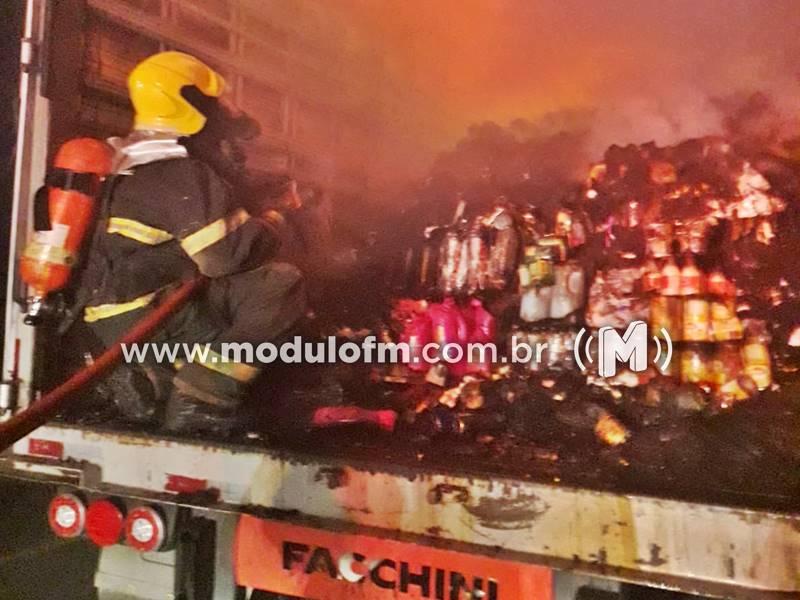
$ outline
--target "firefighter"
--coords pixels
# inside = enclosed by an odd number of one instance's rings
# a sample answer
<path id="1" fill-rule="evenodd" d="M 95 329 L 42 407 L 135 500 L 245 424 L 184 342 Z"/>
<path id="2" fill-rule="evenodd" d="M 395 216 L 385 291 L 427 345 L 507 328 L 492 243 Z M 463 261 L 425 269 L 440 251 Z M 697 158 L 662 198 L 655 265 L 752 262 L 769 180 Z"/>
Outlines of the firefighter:
<path id="1" fill-rule="evenodd" d="M 114 371 L 107 384 L 118 408 L 126 420 L 144 424 L 163 419 L 165 429 L 178 433 L 226 435 L 241 425 L 241 403 L 249 384 L 260 374 L 257 364 L 224 360 L 220 353 L 222 342 L 257 343 L 280 340 L 302 318 L 305 304 L 303 283 L 299 271 L 291 265 L 273 261 L 280 235 L 281 213 L 297 208 L 300 202 L 296 194 L 275 206 L 268 219 L 252 218 L 231 188 L 241 173 L 241 158 L 225 135 L 234 136 L 237 122 L 218 100 L 225 86 L 222 76 L 199 60 L 181 52 L 163 52 L 145 59 L 130 74 L 128 84 L 135 117 L 133 132 L 125 138 L 110 140 L 116 151 L 113 175 L 106 181 L 101 213 L 78 295 L 83 322 L 103 348 L 110 345 L 157 304 L 176 283 L 198 272 L 211 279 L 204 293 L 173 317 L 152 341 L 165 344 L 210 344 L 211 352 L 165 364 L 150 354 L 143 364 L 129 364 Z"/>

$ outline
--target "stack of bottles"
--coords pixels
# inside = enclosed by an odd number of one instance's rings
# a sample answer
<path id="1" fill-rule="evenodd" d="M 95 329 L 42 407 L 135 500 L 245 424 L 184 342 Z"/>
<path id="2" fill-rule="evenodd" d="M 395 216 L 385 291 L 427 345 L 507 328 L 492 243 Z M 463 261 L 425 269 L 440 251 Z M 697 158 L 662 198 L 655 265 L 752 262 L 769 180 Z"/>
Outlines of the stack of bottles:
<path id="1" fill-rule="evenodd" d="M 403 322 L 399 341 L 408 345 L 409 351 L 406 365 L 409 371 L 425 375 L 427 381 L 436 385 L 445 386 L 449 377 L 459 378 L 469 374 L 489 377 L 493 368 L 491 352 L 479 352 L 478 345 L 495 343 L 496 331 L 496 320 L 479 299 L 471 298 L 464 306 L 460 306 L 453 297 L 447 297 L 440 303 L 416 302 L 415 307 Z"/>
<path id="2" fill-rule="evenodd" d="M 531 211 L 523 215 L 523 235 L 524 245 L 521 262 L 517 270 L 520 296 L 520 317 L 523 322 L 534 323 L 548 319 L 563 319 L 581 309 L 585 303 L 585 275 L 582 266 L 574 259 L 573 252 L 586 243 L 587 227 L 585 219 L 569 210 L 561 209 L 556 213 L 554 230 L 549 234 L 543 234 L 544 226 Z"/>
<path id="3" fill-rule="evenodd" d="M 554 230 L 550 233 L 543 233 L 547 229 L 530 213 L 525 216 L 524 247 L 521 263 L 518 268 L 520 307 L 519 315 L 521 324 L 513 326 L 507 337 L 506 352 L 527 370 L 537 373 L 567 371 L 574 368 L 573 344 L 577 333 L 575 326 L 577 319 L 571 318 L 585 306 L 585 272 L 574 253 L 586 243 L 587 225 L 585 219 L 569 210 L 561 209 L 556 213 Z"/>
<path id="4" fill-rule="evenodd" d="M 584 269 L 575 261 L 567 259 L 567 247 L 563 237 L 556 236 L 543 236 L 532 244 L 526 245 L 522 262 L 518 269 L 520 292 L 520 317 L 523 321 L 531 323 L 548 319 L 563 319 L 583 307 L 585 291 Z"/>
<path id="5" fill-rule="evenodd" d="M 626 266 L 623 261 L 620 266 L 597 272 L 590 288 L 586 316 L 586 322 L 589 327 L 597 329 L 604 327 L 613 327 L 624 331 L 631 322 L 638 320 L 646 320 L 648 313 L 648 300 L 641 292 L 642 268 L 634 265 Z"/>
<path id="6" fill-rule="evenodd" d="M 772 383 L 770 360 L 768 348 L 769 338 L 764 322 L 752 319 L 743 322 L 736 313 L 736 285 L 718 269 L 705 273 L 697 266 L 694 254 L 687 253 L 679 265 L 673 256 L 652 257 L 647 261 L 642 281 L 644 291 L 650 295 L 650 327 L 654 334 L 664 338 L 666 332 L 679 349 L 678 360 L 672 360 L 672 374 L 684 382 L 697 384 L 712 389 L 731 401 L 744 399 L 752 395 L 755 389 L 766 390 Z"/>
<path id="7" fill-rule="evenodd" d="M 453 295 L 467 295 L 482 291 L 506 289 L 513 280 L 518 260 L 520 241 L 514 217 L 511 210 L 499 204 L 491 213 L 479 216 L 471 221 L 461 217 L 459 211 L 452 225 L 426 228 L 423 244 L 418 257 L 408 256 L 406 270 L 413 273 L 408 286 L 412 292 L 426 297 L 432 294 Z"/>
<path id="8" fill-rule="evenodd" d="M 720 271 L 716 270 L 708 274 L 699 269 L 692 254 L 687 254 L 683 260 L 683 266 L 679 267 L 672 255 L 658 263 L 654 258 L 647 262 L 642 279 L 643 290 L 651 295 L 650 304 L 650 323 L 657 333 L 665 328 L 673 341 L 698 342 L 724 342 L 742 339 L 743 327 L 736 313 L 735 299 L 736 293 L 735 284 Z"/>

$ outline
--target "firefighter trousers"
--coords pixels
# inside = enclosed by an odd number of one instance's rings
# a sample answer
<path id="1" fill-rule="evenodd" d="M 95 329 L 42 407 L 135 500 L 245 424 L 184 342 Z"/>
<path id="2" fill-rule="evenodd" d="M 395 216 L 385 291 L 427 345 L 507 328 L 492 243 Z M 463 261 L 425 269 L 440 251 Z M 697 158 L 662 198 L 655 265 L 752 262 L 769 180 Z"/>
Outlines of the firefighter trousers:
<path id="1" fill-rule="evenodd" d="M 258 345 L 267 342 L 276 343 L 286 338 L 304 317 L 306 305 L 305 288 L 300 272 L 289 263 L 269 262 L 255 269 L 211 280 L 201 294 L 172 316 L 160 331 L 155 334 L 135 359 L 120 368 L 145 374 L 153 388 L 152 401 L 144 401 L 138 408 L 136 398 L 117 406 L 133 420 L 150 418 L 158 412 L 158 403 L 176 392 L 202 403 L 230 410 L 238 407 L 248 386 L 260 372 L 256 350 Z M 105 347 L 110 346 L 151 309 L 152 305 L 86 324 Z M 232 352 L 225 345 L 239 345 L 239 351 Z"/>

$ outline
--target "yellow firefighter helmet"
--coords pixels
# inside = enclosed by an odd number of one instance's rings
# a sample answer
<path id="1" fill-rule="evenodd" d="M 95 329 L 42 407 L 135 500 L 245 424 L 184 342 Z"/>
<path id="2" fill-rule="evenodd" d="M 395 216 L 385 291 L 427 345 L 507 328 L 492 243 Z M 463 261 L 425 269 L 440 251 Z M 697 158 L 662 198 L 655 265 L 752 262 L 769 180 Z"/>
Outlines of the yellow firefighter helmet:
<path id="1" fill-rule="evenodd" d="M 225 82 L 221 75 L 193 56 L 175 51 L 168 51 L 153 55 L 139 63 L 130 74 L 128 80 L 130 98 L 135 112 L 134 128 L 138 130 L 148 130 L 176 132 L 185 135 L 192 135 L 201 131 L 206 122 L 206 117 L 181 95 L 183 87 L 194 86 L 206 96 L 219 97 L 224 90 Z"/>

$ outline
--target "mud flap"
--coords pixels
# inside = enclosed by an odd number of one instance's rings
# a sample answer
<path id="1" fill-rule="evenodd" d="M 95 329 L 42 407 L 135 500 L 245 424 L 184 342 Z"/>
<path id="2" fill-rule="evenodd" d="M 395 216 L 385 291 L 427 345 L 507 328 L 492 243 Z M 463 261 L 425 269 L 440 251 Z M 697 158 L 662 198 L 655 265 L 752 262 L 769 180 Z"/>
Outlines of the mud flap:
<path id="1" fill-rule="evenodd" d="M 179 525 L 179 530 L 176 542 L 176 562 L 175 595 L 176 600 L 214 600 L 214 569 L 209 567 L 215 563 L 216 539 L 216 525 L 214 521 L 200 517 L 194 517 L 188 516 L 183 524 Z"/>

